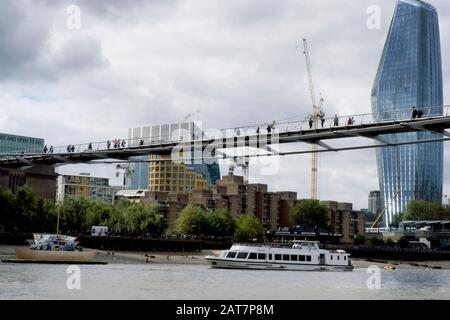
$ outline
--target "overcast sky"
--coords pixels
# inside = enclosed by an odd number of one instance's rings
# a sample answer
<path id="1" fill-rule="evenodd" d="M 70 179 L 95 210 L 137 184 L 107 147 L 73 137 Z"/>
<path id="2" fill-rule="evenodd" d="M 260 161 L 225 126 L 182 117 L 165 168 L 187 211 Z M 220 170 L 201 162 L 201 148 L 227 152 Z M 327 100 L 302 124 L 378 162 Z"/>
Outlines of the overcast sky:
<path id="1" fill-rule="evenodd" d="M 193 120 L 202 120 L 204 128 L 221 128 L 305 117 L 312 110 L 305 63 L 301 48 L 301 38 L 308 38 L 315 86 L 325 99 L 324 110 L 328 116 L 371 112 L 370 93 L 396 0 L 221 0 L 172 1 L 168 0 L 94 0 L 0 0 L 0 132 L 45 138 L 47 145 L 61 145 L 126 137 L 128 127 L 175 122 L 194 112 Z M 320 154 L 319 177 L 319 195 L 322 200 L 335 200 L 355 203 L 355 208 L 366 208 L 368 191 L 378 189 L 375 150 Z M 279 170 L 276 175 L 262 176 L 258 165 L 250 169 L 250 182 L 268 183 L 271 191 L 297 191 L 299 198 L 310 197 L 310 154 L 279 159 Z M 448 62 L 450 49 L 450 4 L 448 0 L 432 0 L 439 12 L 443 60 L 445 102 L 450 94 L 450 66 Z M 78 165 L 59 167 L 61 173 L 89 172 L 93 175 L 109 177 L 114 184 L 118 184 L 114 166 Z M 380 29 L 369 29 L 367 9 L 373 5 L 379 6 L 381 14 Z M 68 7 L 73 4 L 81 9 L 80 29 L 74 29 Z M 450 193 L 449 172 L 445 170 L 444 195 Z M 445 144 L 445 169 L 450 163 L 448 148 Z M 332 142 L 339 146 L 344 142 Z"/>

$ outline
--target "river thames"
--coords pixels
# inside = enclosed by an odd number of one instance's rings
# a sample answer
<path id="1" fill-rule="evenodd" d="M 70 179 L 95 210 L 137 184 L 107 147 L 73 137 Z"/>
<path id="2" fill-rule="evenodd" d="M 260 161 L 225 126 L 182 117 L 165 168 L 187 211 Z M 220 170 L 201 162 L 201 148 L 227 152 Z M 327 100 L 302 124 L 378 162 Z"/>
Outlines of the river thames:
<path id="1" fill-rule="evenodd" d="M 206 265 L 146 264 L 117 264 L 80 266 L 80 289 L 67 289 L 67 279 L 71 276 L 67 272 L 68 265 L 48 265 L 0 263 L 0 299 L 165 299 L 169 300 L 184 299 L 194 300 L 277 299 L 369 299 L 450 299 L 450 270 L 401 269 L 393 271 L 380 270 L 380 289 L 369 288 L 367 283 L 370 276 L 365 268 L 357 268 L 352 272 L 303 272 L 271 271 L 229 270 L 212 269 Z"/>

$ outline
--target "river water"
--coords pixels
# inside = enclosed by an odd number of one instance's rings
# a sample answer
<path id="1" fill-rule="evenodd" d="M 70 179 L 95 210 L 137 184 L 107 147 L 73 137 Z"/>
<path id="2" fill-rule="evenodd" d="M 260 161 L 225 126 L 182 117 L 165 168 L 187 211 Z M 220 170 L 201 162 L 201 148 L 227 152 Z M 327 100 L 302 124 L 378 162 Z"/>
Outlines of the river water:
<path id="1" fill-rule="evenodd" d="M 170 300 L 183 299 L 195 300 L 276 299 L 427 299 L 450 299 L 450 270 L 405 269 L 392 271 L 380 270 L 379 279 L 380 288 L 376 289 L 376 274 L 368 274 L 366 269 L 358 268 L 351 272 L 305 272 L 229 270 L 212 269 L 205 265 L 141 264 L 80 265 L 80 289 L 67 289 L 67 279 L 73 275 L 67 273 L 67 265 L 48 265 L 0 263 L 0 299 L 166 299 Z M 367 284 L 369 277 L 372 281 Z"/>

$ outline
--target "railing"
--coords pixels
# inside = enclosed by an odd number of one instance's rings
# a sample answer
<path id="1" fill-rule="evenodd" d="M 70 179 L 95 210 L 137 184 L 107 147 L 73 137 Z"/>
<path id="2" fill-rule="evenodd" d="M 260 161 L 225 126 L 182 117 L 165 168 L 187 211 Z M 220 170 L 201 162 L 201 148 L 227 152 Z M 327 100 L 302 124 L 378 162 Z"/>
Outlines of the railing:
<path id="1" fill-rule="evenodd" d="M 292 121 L 276 122 L 247 126 L 227 128 L 216 131 L 209 135 L 201 134 L 201 137 L 197 135 L 184 134 L 181 130 L 177 135 L 170 140 L 168 135 L 164 135 L 149 137 L 139 137 L 123 139 L 116 139 L 71 145 L 57 146 L 49 146 L 46 152 L 40 149 L 23 150 L 15 152 L 0 153 L 0 157 L 11 157 L 40 155 L 44 154 L 65 155 L 73 153 L 78 153 L 113 150 L 125 150 L 131 148 L 147 147 L 155 145 L 160 145 L 164 143 L 195 142 L 199 143 L 216 138 L 234 138 L 246 136 L 267 135 L 274 133 L 279 134 L 293 132 L 297 132 L 314 131 L 324 129 L 338 129 L 355 127 L 372 124 L 381 124 L 393 121 L 415 121 L 412 116 L 412 107 L 398 110 L 392 110 L 376 113 L 370 113 L 331 117 L 333 118 L 314 119 L 308 117 L 300 121 Z M 447 117 L 450 116 L 450 105 L 446 106 L 441 106 L 420 108 L 416 107 L 424 114 L 419 118 L 426 119 L 443 116 Z M 115 146 L 114 141 L 118 142 Z M 217 137 L 217 133 L 221 134 Z"/>

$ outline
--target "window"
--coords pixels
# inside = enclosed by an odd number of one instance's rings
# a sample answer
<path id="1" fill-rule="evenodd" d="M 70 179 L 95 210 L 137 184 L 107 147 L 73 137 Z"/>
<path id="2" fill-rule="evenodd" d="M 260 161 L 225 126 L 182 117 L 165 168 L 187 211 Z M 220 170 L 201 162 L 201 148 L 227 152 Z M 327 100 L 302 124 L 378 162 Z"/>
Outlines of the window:
<path id="1" fill-rule="evenodd" d="M 247 259 L 252 259 L 256 260 L 257 258 L 257 253 L 250 253 L 249 258 Z"/>
<path id="2" fill-rule="evenodd" d="M 332 256 L 331 254 L 330 259 L 333 260 L 333 255 Z"/>
<path id="3" fill-rule="evenodd" d="M 291 255 L 291 261 L 298 261 L 298 256 L 296 255 Z"/>
<path id="4" fill-rule="evenodd" d="M 346 258 L 348 257 L 344 256 L 344 260 L 346 260 Z"/>
<path id="5" fill-rule="evenodd" d="M 281 261 L 281 254 L 275 254 L 275 260 Z"/>
<path id="6" fill-rule="evenodd" d="M 235 258 L 236 256 L 236 252 L 228 252 L 227 257 L 228 258 Z"/>
<path id="7" fill-rule="evenodd" d="M 337 256 L 337 260 L 340 260 L 340 256 Z"/>
<path id="8" fill-rule="evenodd" d="M 248 252 L 239 252 L 237 255 L 237 259 L 246 259 L 248 255 Z"/>
<path id="9" fill-rule="evenodd" d="M 283 261 L 289 261 L 290 260 L 289 257 L 291 257 L 287 254 L 284 254 L 283 257 Z"/>
<path id="10" fill-rule="evenodd" d="M 266 254 L 262 253 L 258 253 L 258 260 L 265 260 L 266 258 Z"/>
<path id="11" fill-rule="evenodd" d="M 307 262 L 311 262 L 311 256 L 306 256 L 306 260 Z"/>
<path id="12" fill-rule="evenodd" d="M 303 255 L 299 255 L 299 261 L 305 261 L 305 256 Z"/>
<path id="13" fill-rule="evenodd" d="M 269 254 L 269 260 L 272 260 L 272 254 Z"/>

